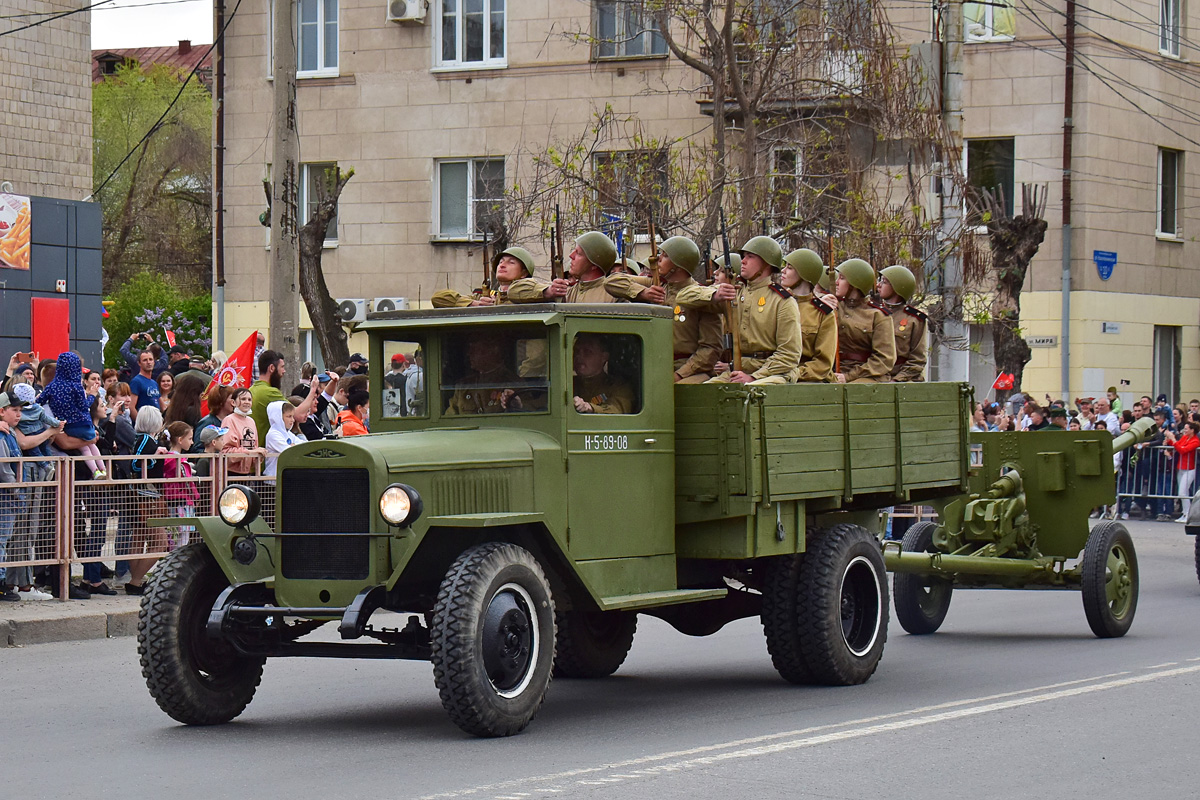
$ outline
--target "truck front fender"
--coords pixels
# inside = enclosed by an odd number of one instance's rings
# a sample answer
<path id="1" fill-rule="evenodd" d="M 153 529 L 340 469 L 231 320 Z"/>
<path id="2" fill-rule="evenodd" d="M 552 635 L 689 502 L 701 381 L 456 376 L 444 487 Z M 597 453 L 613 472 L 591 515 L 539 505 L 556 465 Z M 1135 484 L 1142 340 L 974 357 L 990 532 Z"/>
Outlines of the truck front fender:
<path id="1" fill-rule="evenodd" d="M 246 528 L 236 528 L 227 524 L 218 516 L 206 517 L 150 519 L 145 524 L 155 527 L 186 525 L 195 526 L 197 536 L 202 538 L 231 584 L 237 584 L 274 579 L 275 565 L 278 561 L 277 548 L 270 527 L 260 518 L 255 520 Z M 256 535 L 257 555 L 249 564 L 243 564 L 234 559 L 233 550 L 235 540 L 246 535 L 247 531 Z"/>

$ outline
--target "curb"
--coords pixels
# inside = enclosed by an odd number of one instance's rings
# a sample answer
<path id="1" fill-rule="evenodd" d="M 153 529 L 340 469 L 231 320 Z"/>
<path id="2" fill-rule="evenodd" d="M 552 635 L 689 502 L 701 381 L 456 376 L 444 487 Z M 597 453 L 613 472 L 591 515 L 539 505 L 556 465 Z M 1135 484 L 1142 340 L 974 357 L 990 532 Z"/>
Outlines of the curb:
<path id="1" fill-rule="evenodd" d="M 39 608 L 29 613 L 16 613 L 0 621 L 0 647 L 16 647 L 57 642 L 91 640 L 137 634 L 138 608 L 128 603 L 115 604 L 103 609 L 87 609 L 83 604 L 96 601 L 79 601 L 38 601 Z"/>

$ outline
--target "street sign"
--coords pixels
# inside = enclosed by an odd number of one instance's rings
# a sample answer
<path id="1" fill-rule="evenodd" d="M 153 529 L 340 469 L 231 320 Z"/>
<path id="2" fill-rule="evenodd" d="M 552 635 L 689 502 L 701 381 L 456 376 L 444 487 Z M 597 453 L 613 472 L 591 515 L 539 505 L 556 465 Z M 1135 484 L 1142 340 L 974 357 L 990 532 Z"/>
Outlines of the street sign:
<path id="1" fill-rule="evenodd" d="M 1100 278 L 1105 281 L 1109 280 L 1113 273 L 1119 255 L 1113 251 L 1093 250 L 1093 259 L 1096 265 Z"/>
<path id="2" fill-rule="evenodd" d="M 1114 322 L 1102 322 L 1102 334 L 1120 334 L 1121 330 L 1121 324 Z"/>
<path id="3" fill-rule="evenodd" d="M 1050 348 L 1057 347 L 1059 339 L 1057 335 L 1044 335 L 1042 336 L 1026 336 L 1025 339 L 1027 345 L 1031 348 Z"/>

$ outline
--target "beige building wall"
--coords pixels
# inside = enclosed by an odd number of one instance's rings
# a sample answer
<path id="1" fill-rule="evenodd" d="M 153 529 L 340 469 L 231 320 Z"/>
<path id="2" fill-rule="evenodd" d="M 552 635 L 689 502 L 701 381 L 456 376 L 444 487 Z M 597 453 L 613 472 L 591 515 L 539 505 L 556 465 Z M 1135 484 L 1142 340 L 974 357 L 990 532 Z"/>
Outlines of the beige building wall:
<path id="1" fill-rule="evenodd" d="M 0 182 L 12 182 L 14 193 L 81 200 L 92 192 L 92 140 L 90 12 L 83 11 L 4 36 L 0 65 Z M 80 9 L 80 4 L 71 0 L 12 0 L 4 4 L 5 32 L 49 15 Z"/>
<path id="2" fill-rule="evenodd" d="M 339 76 L 298 80 L 297 98 L 301 162 L 335 161 L 356 171 L 340 199 L 337 248 L 326 248 L 323 261 L 331 293 L 338 298 L 406 297 L 426 301 L 434 291 L 449 287 L 465 292 L 480 282 L 479 243 L 435 242 L 433 226 L 435 159 L 457 157 L 504 157 L 508 186 L 528 168 L 529 152 L 586 131 L 595 113 L 609 104 L 618 114 L 638 116 L 651 136 L 685 136 L 707 125 L 689 88 L 697 82 L 692 72 L 665 57 L 593 62 L 588 45 L 576 42 L 570 33 L 590 30 L 591 4 L 576 0 L 509 3 L 506 69 L 442 70 L 434 69 L 434 2 L 424 25 L 408 26 L 385 21 L 381 0 L 341 0 Z M 228 48 L 226 219 L 228 302 L 263 300 L 268 297 L 268 232 L 257 220 L 265 205 L 262 184 L 270 162 L 272 84 L 269 75 L 269 19 L 265 3 L 244 6 L 231 26 Z M 548 264 L 548 241 L 523 242 L 543 266 Z M 237 337 L 229 324 L 226 343 Z"/>
<path id="3" fill-rule="evenodd" d="M 1186 41 L 1179 60 L 1158 53 L 1158 3 L 1134 0 L 1079 9 L 1074 100 L 1070 355 L 1069 397 L 1092 394 L 1113 385 L 1130 394 L 1153 393 L 1153 325 L 1181 327 L 1181 395 L 1200 394 L 1200 268 L 1195 233 L 1200 230 L 1200 210 L 1194 200 L 1199 177 L 1195 141 L 1200 141 L 1200 125 L 1190 118 L 1200 97 L 1200 69 L 1191 63 Z M 965 44 L 965 138 L 1015 138 L 1015 185 L 1025 182 L 1050 185 L 1047 238 L 1032 263 L 1022 299 L 1022 325 L 1032 335 L 1061 336 L 1062 182 L 1064 67 L 1062 37 L 1065 3 L 1053 2 L 1034 17 L 1026 4 L 1017 4 L 1016 41 Z M 1183 150 L 1182 186 L 1179 196 L 1181 234 L 1174 237 L 1157 236 L 1158 148 Z M 1026 385 L 1038 395 L 1062 396 L 1060 347 L 1036 348 L 1026 371 Z M 1096 250 L 1117 252 L 1119 261 L 1109 281 L 1102 280 L 1092 257 Z M 1198 22 L 1189 4 L 1184 4 L 1183 36 Z M 1102 321 L 1120 324 L 1120 334 L 1101 334 Z M 1130 24 L 1109 19 L 1106 14 L 1134 21 Z"/>

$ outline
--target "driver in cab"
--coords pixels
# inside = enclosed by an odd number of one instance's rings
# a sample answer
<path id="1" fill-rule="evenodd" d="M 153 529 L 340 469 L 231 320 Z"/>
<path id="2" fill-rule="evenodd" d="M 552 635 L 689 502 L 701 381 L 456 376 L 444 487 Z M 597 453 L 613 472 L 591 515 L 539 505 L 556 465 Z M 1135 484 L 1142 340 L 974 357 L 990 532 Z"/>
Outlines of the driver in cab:
<path id="1" fill-rule="evenodd" d="M 573 354 L 574 379 L 573 384 L 573 401 L 577 413 L 631 414 L 634 410 L 635 402 L 633 388 L 628 382 L 614 377 L 607 372 L 610 352 L 603 336 L 592 334 L 579 334 L 575 340 Z"/>
<path id="2" fill-rule="evenodd" d="M 455 383 L 457 387 L 449 400 L 445 411 L 445 415 L 468 415 L 498 413 L 520 409 L 521 400 L 510 387 L 519 382 L 516 373 L 508 367 L 505 361 L 502 341 L 496 338 L 476 336 L 468 340 L 466 352 L 469 371 Z"/>

